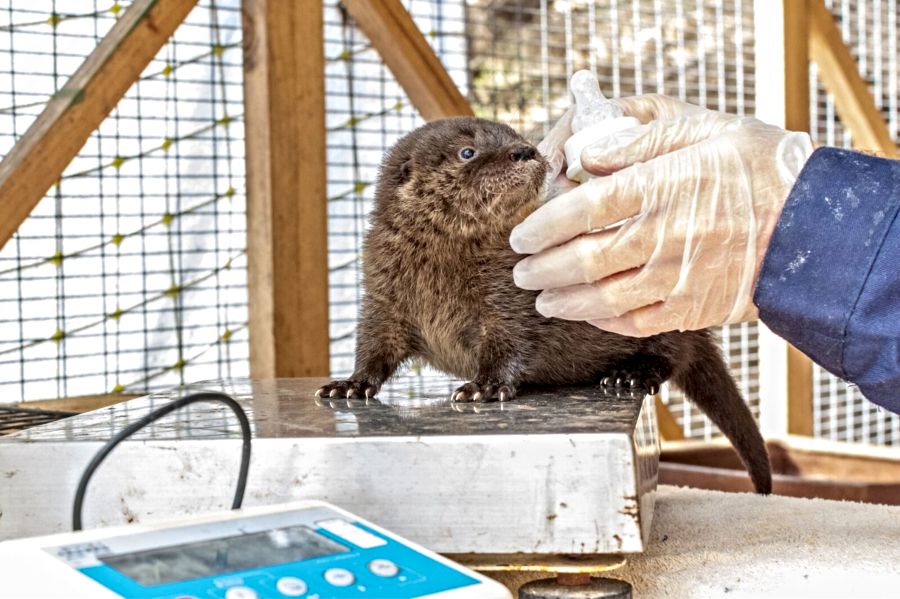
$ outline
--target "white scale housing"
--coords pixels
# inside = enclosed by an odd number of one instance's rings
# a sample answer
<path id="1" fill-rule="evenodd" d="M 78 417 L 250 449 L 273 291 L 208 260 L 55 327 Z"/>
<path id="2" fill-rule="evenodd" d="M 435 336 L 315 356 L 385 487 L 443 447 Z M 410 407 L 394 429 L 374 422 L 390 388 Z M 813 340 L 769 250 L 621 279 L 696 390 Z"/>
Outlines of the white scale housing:
<path id="1" fill-rule="evenodd" d="M 506 599 L 512 597 L 505 587 L 326 502 L 309 502 L 236 511 L 165 525 L 143 525 L 94 530 L 0 543 L 0 597 L 81 599 L 88 597 L 243 599 L 298 597 L 306 599 L 353 598 Z"/>

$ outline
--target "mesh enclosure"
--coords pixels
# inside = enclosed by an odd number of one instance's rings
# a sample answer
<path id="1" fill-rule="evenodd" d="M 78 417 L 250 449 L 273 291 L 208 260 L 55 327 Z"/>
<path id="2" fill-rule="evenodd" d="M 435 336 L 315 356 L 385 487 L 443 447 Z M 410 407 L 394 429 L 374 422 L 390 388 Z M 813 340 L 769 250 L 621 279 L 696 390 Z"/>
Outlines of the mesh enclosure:
<path id="1" fill-rule="evenodd" d="M 739 114 L 754 113 L 753 2 L 722 3 L 641 1 L 481 0 L 410 0 L 405 4 L 460 89 L 467 94 L 477 115 L 507 123 L 537 142 L 569 105 L 567 82 L 573 72 L 584 67 L 594 69 L 607 95 L 624 96 L 642 93 L 664 93 L 698 104 Z M 373 183 L 382 154 L 403 134 L 423 122 L 365 37 L 335 2 L 326 2 L 327 105 L 329 128 L 329 245 L 331 276 L 332 369 L 336 376 L 349 374 L 353 367 L 354 336 L 360 293 L 359 251 L 374 193 Z M 756 323 L 725 327 L 719 333 L 728 361 L 754 413 L 758 415 L 758 360 Z M 689 436 L 709 436 L 716 433 L 706 418 L 675 393 L 667 390 L 663 394 Z"/>
<path id="2" fill-rule="evenodd" d="M 163 388 L 196 379 L 247 375 L 244 165 L 240 0 L 203 0 L 79 153 L 60 179 L 0 253 L 0 402 Z M 4 156 L 127 7 L 127 3 L 104 0 L 7 0 L 0 14 L 0 156 Z"/>
<path id="3" fill-rule="evenodd" d="M 240 0 L 203 0 L 0 254 L 0 402 L 121 391 L 152 391 L 202 379 L 248 375 Z M 593 68 L 608 96 L 661 93 L 739 115 L 754 113 L 755 83 L 753 1 L 707 2 L 680 0 L 404 0 L 415 21 L 479 116 L 506 122 L 536 142 L 568 106 L 567 79 L 578 68 Z M 331 367 L 336 376 L 352 371 L 361 276 L 359 252 L 372 203 L 378 166 L 385 151 L 401 136 L 423 122 L 374 49 L 336 0 L 324 0 L 327 112 Z M 0 156 L 5 155 L 53 95 L 101 39 L 128 4 L 111 0 L 7 0 L 0 9 Z M 896 0 L 828 0 L 895 137 L 898 132 L 897 11 Z M 814 380 L 816 435 L 837 439 L 896 444 L 900 438 L 900 420 L 864 402 L 857 391 L 816 368 Z M 759 415 L 758 325 L 749 323 L 718 330 L 724 353 L 751 409 Z M 852 142 L 812 69 L 811 129 L 817 141 L 840 146 Z M 663 394 L 688 436 L 709 437 L 717 431 L 673 390 Z"/>
<path id="4" fill-rule="evenodd" d="M 69 168 L 66 174 L 0 255 L 0 315 L 0 362 L 4 398 L 35 398 L 119 390 L 146 391 L 198 379 L 246 374 L 246 297 L 239 13 L 237 0 L 206 0 L 190 17 Z M 666 93 L 696 103 L 744 115 L 753 111 L 752 2 L 705 6 L 700 2 L 515 0 L 410 0 L 405 3 L 457 85 L 468 95 L 478 115 L 507 122 L 536 142 L 568 106 L 567 79 L 578 68 L 594 68 L 607 94 Z M 360 251 L 380 158 L 395 140 L 422 122 L 373 48 L 335 0 L 325 1 L 328 160 L 330 304 L 333 372 L 341 374 L 351 371 L 360 292 Z M 125 5 L 67 1 L 64 12 L 52 1 L 13 0 L 1 21 L 0 90 L 0 149 L 4 154 L 107 30 Z M 755 324 L 722 329 L 723 346 L 753 408 L 758 404 Z M 704 419 L 673 393 L 665 395 L 691 435 L 713 433 Z"/>
<path id="5" fill-rule="evenodd" d="M 860 74 L 869 84 L 869 88 L 888 125 L 891 138 L 896 142 L 900 133 L 900 113 L 898 103 L 900 70 L 898 72 L 898 6 L 896 0 L 826 0 L 826 4 L 837 19 L 842 36 L 856 59 Z M 813 373 L 813 405 L 814 435 L 840 441 L 900 445 L 900 416 L 891 413 L 865 400 L 857 388 L 844 382 L 814 364 Z M 810 131 L 814 140 L 827 145 L 851 147 L 853 142 L 849 130 L 843 126 L 836 113 L 833 97 L 827 93 L 819 77 L 814 63 L 810 70 Z"/>

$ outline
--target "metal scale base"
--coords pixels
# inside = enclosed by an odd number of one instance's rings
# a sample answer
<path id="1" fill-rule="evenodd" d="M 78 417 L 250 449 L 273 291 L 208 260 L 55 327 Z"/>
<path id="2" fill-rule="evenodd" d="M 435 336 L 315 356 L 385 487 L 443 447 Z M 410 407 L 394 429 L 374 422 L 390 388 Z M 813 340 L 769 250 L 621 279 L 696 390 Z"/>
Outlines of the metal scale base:
<path id="1" fill-rule="evenodd" d="M 191 391 L 220 390 L 241 400 L 254 428 L 253 453 L 245 505 L 271 504 L 302 499 L 320 499 L 339 505 L 423 545 L 481 569 L 565 571 L 567 559 L 572 572 L 599 572 L 622 564 L 621 554 L 643 551 L 650 528 L 657 477 L 659 449 L 653 399 L 624 392 L 618 396 L 596 387 L 529 390 L 508 403 L 452 404 L 448 398 L 459 383 L 440 378 L 408 376 L 389 382 L 375 400 L 317 399 L 313 393 L 326 379 L 234 380 L 208 382 L 131 401 L 0 438 L 0 540 L 71 530 L 72 496 L 83 467 L 109 436 L 151 409 Z M 239 428 L 228 410 L 217 404 L 198 404 L 161 421 L 119 446 L 94 476 L 85 499 L 85 527 L 156 521 L 229 508 L 240 454 Z"/>

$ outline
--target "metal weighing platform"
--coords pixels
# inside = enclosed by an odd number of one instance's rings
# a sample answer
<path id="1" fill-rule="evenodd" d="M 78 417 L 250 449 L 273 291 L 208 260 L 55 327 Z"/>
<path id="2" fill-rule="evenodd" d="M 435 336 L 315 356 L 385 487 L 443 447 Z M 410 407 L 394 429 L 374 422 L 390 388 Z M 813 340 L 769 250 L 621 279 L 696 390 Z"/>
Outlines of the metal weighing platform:
<path id="1" fill-rule="evenodd" d="M 115 432 L 161 404 L 191 391 L 216 390 L 235 396 L 247 411 L 255 434 L 245 506 L 313 499 L 329 501 L 442 554 L 476 554 L 481 562 L 503 570 L 511 560 L 523 567 L 566 572 L 569 563 L 594 560 L 598 570 L 618 565 L 623 559 L 610 557 L 643 551 L 649 532 L 657 480 L 659 448 L 653 399 L 624 392 L 617 397 L 597 387 L 551 389 L 527 393 L 508 403 L 452 404 L 448 398 L 459 382 L 411 376 L 388 382 L 375 400 L 317 399 L 313 394 L 325 379 L 233 380 L 208 382 L 138 399 L 0 438 L 0 540 L 71 530 L 72 499 L 81 472 L 97 449 Z M 121 444 L 95 474 L 86 495 L 84 517 L 86 528 L 177 518 L 229 508 L 239 464 L 240 436 L 237 422 L 224 405 L 199 403 L 170 416 Z"/>

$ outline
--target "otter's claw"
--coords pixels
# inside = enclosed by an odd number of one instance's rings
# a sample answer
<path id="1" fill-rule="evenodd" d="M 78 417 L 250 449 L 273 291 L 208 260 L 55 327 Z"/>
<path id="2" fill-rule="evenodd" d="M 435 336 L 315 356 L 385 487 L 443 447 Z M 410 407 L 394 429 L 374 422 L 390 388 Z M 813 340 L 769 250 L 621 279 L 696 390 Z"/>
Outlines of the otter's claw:
<path id="1" fill-rule="evenodd" d="M 496 396 L 502 401 L 507 401 L 515 398 L 516 393 L 515 386 L 511 384 L 502 382 L 491 382 L 481 383 L 474 381 L 461 386 L 451 394 L 451 401 L 456 402 L 488 402 Z"/>
<path id="2" fill-rule="evenodd" d="M 324 396 L 331 398 L 337 397 L 349 399 L 371 399 L 378 391 L 378 387 L 365 381 L 347 380 L 335 380 L 322 387 L 316 391 L 315 396 L 320 398 Z"/>
<path id="3" fill-rule="evenodd" d="M 659 387 L 663 381 L 656 375 L 630 371 L 614 372 L 611 376 L 603 377 L 600 382 L 601 386 L 612 391 L 641 391 L 650 395 L 654 395 L 659 392 Z"/>

